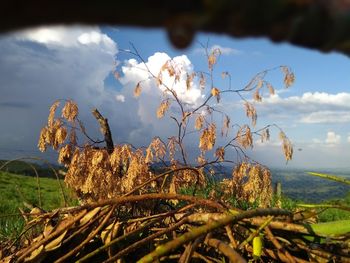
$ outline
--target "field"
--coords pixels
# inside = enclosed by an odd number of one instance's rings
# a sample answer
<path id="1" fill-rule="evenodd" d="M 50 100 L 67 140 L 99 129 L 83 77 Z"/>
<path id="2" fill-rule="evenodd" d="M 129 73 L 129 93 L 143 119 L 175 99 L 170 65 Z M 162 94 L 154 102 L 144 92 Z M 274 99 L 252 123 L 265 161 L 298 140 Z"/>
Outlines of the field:
<path id="1" fill-rule="evenodd" d="M 39 177 L 40 191 L 39 190 L 37 177 L 30 175 L 29 169 L 20 162 L 8 167 L 7 172 L 0 171 L 0 243 L 6 244 L 10 240 L 17 240 L 24 229 L 25 222 L 20 212 L 19 208 L 27 213 L 31 212 L 31 207 L 37 206 L 47 211 L 67 205 L 73 206 L 78 204 L 77 200 L 64 185 L 63 179 L 58 180 L 53 178 L 43 177 Z M 280 170 L 274 169 L 272 172 L 274 182 L 282 182 L 283 187 L 282 208 L 294 211 L 303 203 L 334 204 L 350 207 L 350 195 L 348 189 L 340 184 L 307 175 L 303 170 Z M 349 222 L 337 220 L 350 220 L 350 212 L 337 209 L 318 209 L 318 222 Z M 204 200 L 210 199 L 210 195 L 213 190 L 219 190 L 219 182 L 212 179 L 206 188 L 200 189 L 196 192 L 196 197 L 201 198 Z M 248 211 L 257 208 L 248 204 L 236 203 L 233 201 L 232 205 Z M 180 193 L 190 196 L 194 193 L 192 187 L 183 189 Z M 62 244 L 61 253 L 66 254 L 70 249 L 69 245 Z M 47 168 L 38 166 L 37 168 L 41 169 L 41 174 L 46 175 Z M 98 208 L 102 220 L 106 214 L 101 208 Z M 81 230 L 71 228 L 73 236 Z M 85 215 L 92 220 L 93 210 Z M 104 254 L 99 258 L 93 259 L 99 261 L 106 259 Z M 133 238 L 124 244 L 132 246 Z M 131 214 L 122 220 L 129 222 Z M 99 248 L 92 245 L 87 251 Z M 145 232 L 141 237 L 149 235 L 153 232 Z M 12 172 L 20 172 L 24 174 L 20 175 Z M 61 195 L 63 189 L 65 198 Z M 85 233 L 95 230 L 92 228 Z M 167 230 L 168 225 L 162 227 Z M 135 227 L 132 222 L 130 227 Z M 344 232 L 338 225 L 339 230 Z M 225 178 L 229 175 L 225 173 Z M 265 251 L 269 251 L 267 246 Z M 89 253 L 87 256 L 92 257 Z M 211 242 L 215 242 L 214 238 Z"/>
<path id="2" fill-rule="evenodd" d="M 38 185 L 35 177 L 14 174 L 0 171 L 0 219 L 0 239 L 7 237 L 15 237 L 23 230 L 24 220 L 19 214 L 19 208 L 20 208 L 27 212 L 30 212 L 28 206 L 38 206 L 46 210 L 50 210 L 56 208 L 64 206 L 64 201 L 58 181 L 55 179 L 40 177 L 40 197 L 39 199 Z M 74 204 L 74 202 L 66 188 L 64 190 L 68 204 Z M 64 187 L 62 179 L 60 184 Z"/>
<path id="3" fill-rule="evenodd" d="M 40 174 L 40 199 L 37 180 L 32 169 L 26 164 L 22 162 L 17 162 L 9 166 L 8 170 L 12 172 L 0 172 L 0 216 L 0 239 L 7 237 L 14 237 L 18 235 L 23 228 L 24 220 L 19 214 L 18 207 L 28 212 L 29 210 L 24 203 L 43 208 L 45 210 L 50 210 L 64 206 L 64 201 L 59 183 L 56 179 L 43 177 L 48 174 L 49 169 L 36 164 L 36 168 Z M 344 185 L 308 175 L 302 170 L 272 169 L 273 182 L 281 181 L 284 197 L 283 201 L 285 208 L 294 207 L 299 203 L 321 203 L 350 205 L 350 196 L 348 187 Z M 328 221 L 346 219 L 350 219 L 350 212 L 343 211 L 335 209 L 328 209 L 319 215 L 321 221 Z M 61 178 L 60 182 L 64 190 L 68 205 L 73 205 L 77 203 L 67 189 Z M 3 217 L 10 214 L 14 214 L 14 217 Z M 345 171 L 342 175 L 346 176 Z M 23 175 L 15 174 L 17 172 Z"/>

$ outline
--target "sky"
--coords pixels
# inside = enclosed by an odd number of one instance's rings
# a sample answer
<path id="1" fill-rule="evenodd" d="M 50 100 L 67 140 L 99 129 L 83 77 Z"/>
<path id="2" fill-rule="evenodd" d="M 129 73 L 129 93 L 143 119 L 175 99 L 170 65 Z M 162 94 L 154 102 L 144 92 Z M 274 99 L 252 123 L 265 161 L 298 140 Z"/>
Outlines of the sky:
<path id="1" fill-rule="evenodd" d="M 90 112 L 95 106 L 109 120 L 115 143 L 129 142 L 136 146 L 148 145 L 155 135 L 165 139 L 177 132 L 174 123 L 167 114 L 162 120 L 157 118 L 156 111 L 161 101 L 163 91 L 151 81 L 144 81 L 148 75 L 140 59 L 126 51 L 135 47 L 153 73 L 157 74 L 164 63 L 171 59 L 181 66 L 182 73 L 180 81 L 175 88 L 181 101 L 190 107 L 198 106 L 208 94 L 199 88 L 198 82 L 194 82 L 190 92 L 185 89 L 186 73 L 208 71 L 205 54 L 201 45 L 208 45 L 209 50 L 220 48 L 221 54 L 214 69 L 214 82 L 216 87 L 223 90 L 229 88 L 228 78 L 222 80 L 221 73 L 228 71 L 231 77 L 231 88 L 236 89 L 244 87 L 256 73 L 283 65 L 290 67 L 295 75 L 295 82 L 292 87 L 284 89 L 282 70 L 277 69 L 269 71 L 265 78 L 277 91 L 272 96 L 265 89 L 262 101 L 255 104 L 258 114 L 257 129 L 273 123 L 282 128 L 292 142 L 295 150 L 293 159 L 286 164 L 282 152 L 277 130 L 271 129 L 271 141 L 262 144 L 257 137 L 253 149 L 246 151 L 253 159 L 271 167 L 350 168 L 350 73 L 350 60 L 346 55 L 335 53 L 323 53 L 282 43 L 276 44 L 265 38 L 245 38 L 239 39 L 221 35 L 198 33 L 191 46 L 184 50 L 175 49 L 168 40 L 166 33 L 162 30 L 124 27 L 74 26 L 69 27 L 56 26 L 29 29 L 0 36 L 0 85 L 1 89 L 0 104 L 0 158 L 8 159 L 25 156 L 40 156 L 53 160 L 55 154 L 49 151 L 43 155 L 36 149 L 40 130 L 46 124 L 49 106 L 57 99 L 74 99 L 78 104 L 80 118 L 93 138 L 100 137 L 97 123 Z M 234 94 L 223 95 L 220 102 L 211 101 L 215 107 L 229 116 L 232 124 L 249 124 L 240 98 Z M 198 139 L 189 134 L 186 144 L 187 149 L 194 158 L 198 153 Z M 132 93 L 138 81 L 143 81 L 141 95 L 136 99 Z M 227 138 L 219 138 L 217 143 L 222 143 L 236 134 L 232 131 Z M 120 76 L 119 80 L 115 78 L 113 72 L 116 66 Z M 247 100 L 252 100 L 252 94 L 243 94 Z M 223 117 L 217 116 L 214 121 L 221 122 Z M 165 81 L 172 82 L 169 77 L 165 76 Z"/>

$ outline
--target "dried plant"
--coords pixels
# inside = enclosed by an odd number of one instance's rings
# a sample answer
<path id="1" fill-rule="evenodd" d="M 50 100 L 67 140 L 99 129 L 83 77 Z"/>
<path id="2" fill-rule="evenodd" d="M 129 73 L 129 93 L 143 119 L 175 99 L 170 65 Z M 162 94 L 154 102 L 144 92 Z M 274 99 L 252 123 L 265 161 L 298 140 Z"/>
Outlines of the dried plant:
<path id="1" fill-rule="evenodd" d="M 222 184 L 228 197 L 229 196 L 233 196 L 236 200 L 247 202 L 252 204 L 257 202 L 259 207 L 266 207 L 270 206 L 272 196 L 271 175 L 270 171 L 265 167 L 258 164 L 253 164 L 245 162 L 242 162 L 233 169 L 232 178 L 231 180 L 224 180 Z"/>
<path id="2" fill-rule="evenodd" d="M 79 113 L 78 106 L 71 100 L 66 100 L 59 117 L 55 116 L 61 101 L 57 101 L 51 106 L 47 124 L 41 131 L 38 146 L 42 152 L 51 147 L 59 152 L 58 161 L 69 169 L 64 179 L 68 186 L 74 189 L 85 200 L 99 200 L 125 194 L 142 185 L 153 176 L 150 168 L 154 162 L 161 162 L 170 170 L 190 166 L 185 148 L 184 141 L 188 132 L 188 124 L 193 119 L 195 131 L 198 135 L 199 142 L 198 146 L 199 152 L 196 169 L 202 169 L 208 166 L 226 162 L 235 163 L 234 173 L 238 177 L 231 180 L 236 192 L 243 193 L 242 198 L 248 199 L 257 198 L 256 193 L 251 192 L 250 187 L 260 185 L 261 191 L 265 191 L 259 200 L 262 205 L 266 205 L 270 189 L 270 180 L 268 172 L 263 166 L 250 164 L 249 161 L 238 163 L 228 159 L 230 149 L 235 151 L 237 155 L 237 160 L 249 160 L 248 156 L 244 153 L 244 149 L 253 148 L 254 136 L 259 136 L 263 142 L 268 140 L 270 136 L 269 126 L 257 131 L 251 129 L 257 125 L 257 114 L 255 104 L 260 102 L 264 99 L 262 95 L 265 87 L 272 96 L 275 90 L 270 83 L 264 79 L 269 69 L 259 73 L 242 89 L 220 89 L 214 86 L 213 72 L 221 53 L 220 49 L 206 50 L 208 66 L 208 72 L 184 72 L 184 68 L 172 59 L 166 61 L 157 73 L 153 73 L 146 67 L 149 76 L 146 80 L 154 79 L 155 83 L 162 91 L 162 99 L 156 113 L 157 118 L 163 118 L 166 113 L 175 121 L 178 128 L 175 135 L 163 141 L 160 137 L 155 137 L 147 147 L 133 150 L 128 144 L 120 145 L 113 145 L 107 120 L 95 109 L 93 114 L 100 124 L 104 139 L 97 142 L 92 140 L 88 135 L 83 124 L 78 117 Z M 252 126 L 244 125 L 239 128 L 235 136 L 231 135 L 232 124 L 229 116 L 220 110 L 221 104 L 221 96 L 227 92 L 236 94 L 243 100 L 246 116 L 250 119 Z M 185 91 L 191 90 L 194 84 L 198 85 L 203 92 L 208 92 L 202 104 L 196 106 L 187 104 L 181 100 L 173 86 L 167 86 L 163 79 L 165 76 L 172 79 L 174 83 L 180 83 L 180 77 L 186 75 Z M 193 172 L 184 170 L 172 176 L 171 183 L 155 183 L 146 186 L 136 192 L 150 190 L 176 193 L 181 186 L 188 186 L 195 181 L 203 183 L 203 178 L 195 180 Z M 282 145 L 286 160 L 291 160 L 293 152 L 292 144 L 281 129 Z M 228 144 L 218 145 L 216 115 L 221 115 L 223 120 L 221 127 L 221 136 L 227 138 Z M 281 66 L 286 87 L 290 86 L 294 80 L 294 76 L 289 67 Z M 134 94 L 136 98 L 140 96 L 142 91 L 141 80 L 135 85 Z M 78 131 L 88 140 L 78 146 Z M 231 76 L 229 72 L 223 72 L 222 77 L 231 83 Z M 252 93 L 253 101 L 248 101 L 242 95 L 244 93 Z M 144 61 L 135 48 L 131 53 Z M 100 143 L 106 143 L 106 147 L 95 146 Z M 212 159 L 208 158 L 207 152 L 212 152 Z M 244 171 L 248 171 L 248 175 L 243 177 Z M 249 178 L 243 184 L 242 178 Z M 216 104 L 212 103 L 212 99 L 216 99 Z M 260 180 L 266 180 L 265 185 Z M 169 161 L 171 165 L 165 164 Z"/>
<path id="3" fill-rule="evenodd" d="M 206 49 L 208 72 L 187 72 L 173 60 L 166 61 L 155 75 L 145 66 L 149 75 L 147 80 L 153 80 L 162 91 L 162 101 L 155 115 L 162 119 L 166 114 L 178 125 L 175 134 L 166 139 L 154 136 L 148 146 L 137 148 L 128 144 L 114 144 L 108 122 L 95 108 L 92 113 L 98 122 L 104 139 L 97 141 L 91 139 L 79 117 L 78 105 L 72 100 L 65 101 L 60 115 L 57 112 L 62 101 L 57 101 L 51 106 L 47 123 L 41 130 L 38 146 L 42 152 L 51 147 L 59 152 L 58 161 L 66 166 L 65 183 L 77 193 L 84 205 L 45 213 L 41 212 L 28 223 L 28 231 L 34 226 L 39 226 L 44 232 L 27 241 L 25 232 L 18 238 L 19 242 L 16 248 L 12 245 L 0 250 L 0 259 L 6 256 L 5 260 L 23 262 L 37 262 L 49 259 L 56 262 L 85 262 L 105 260 L 104 262 L 137 262 L 172 261 L 189 262 L 194 258 L 208 262 L 245 262 L 244 258 L 264 262 L 302 262 L 315 259 L 315 255 L 328 261 L 335 258 L 329 251 L 329 244 L 320 244 L 316 249 L 305 246 L 311 243 L 304 236 L 320 239 L 329 238 L 328 232 L 319 231 L 323 226 L 304 225 L 305 221 L 298 221 L 296 215 L 282 209 L 270 208 L 272 197 L 271 174 L 268 168 L 250 159 L 245 150 L 253 147 L 254 137 L 260 137 L 262 143 L 270 139 L 270 128 L 278 128 L 283 152 L 287 161 L 291 160 L 293 153 L 292 143 L 283 131 L 275 124 L 253 131 L 257 123 L 256 104 L 264 100 L 263 89 L 267 89 L 272 96 L 275 89 L 264 79 L 269 70 L 258 73 L 243 89 L 217 89 L 214 84 L 213 72 L 221 52 L 218 48 L 210 52 Z M 220 107 L 226 93 L 237 94 L 251 125 L 232 124 L 230 118 Z M 174 83 L 179 83 L 186 75 L 186 92 L 196 85 L 207 94 L 199 105 L 190 105 L 181 100 L 173 86 L 166 86 L 163 76 L 171 77 Z M 208 189 L 208 176 L 215 176 L 218 165 L 226 162 L 232 164 L 232 177 L 221 182 L 217 189 Z M 190 132 L 198 136 L 198 165 L 191 165 L 185 146 L 185 139 Z M 287 88 L 294 82 L 294 75 L 288 67 L 281 66 Z M 342 254 L 336 258 L 348 262 L 347 250 L 334 243 Z M 235 203 L 263 208 L 244 211 L 232 204 Z M 140 97 L 142 89 L 139 81 L 134 90 L 134 97 Z M 205 191 L 205 199 L 195 195 L 198 190 Z M 194 196 L 178 194 L 185 190 L 191 190 Z M 289 232 L 293 232 L 293 243 L 286 240 Z M 223 72 L 222 77 L 231 81 L 231 74 Z M 132 54 L 144 61 L 135 48 Z M 217 136 L 217 130 L 221 132 L 223 146 Z M 251 94 L 252 100 L 245 99 L 244 94 Z M 217 123 L 217 116 L 221 116 L 222 124 Z M 154 168 L 153 164 L 160 164 L 161 168 Z"/>

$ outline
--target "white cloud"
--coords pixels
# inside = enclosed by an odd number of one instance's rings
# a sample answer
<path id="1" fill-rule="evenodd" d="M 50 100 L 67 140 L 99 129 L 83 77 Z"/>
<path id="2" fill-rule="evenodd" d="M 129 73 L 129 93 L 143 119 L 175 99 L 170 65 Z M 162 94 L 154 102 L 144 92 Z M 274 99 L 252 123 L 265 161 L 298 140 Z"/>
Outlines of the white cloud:
<path id="1" fill-rule="evenodd" d="M 165 53 L 161 53 L 157 52 L 145 60 L 146 65 L 134 59 L 127 60 L 121 68 L 122 72 L 120 81 L 123 85 L 123 89 L 119 92 L 124 95 L 126 100 L 128 101 L 127 105 L 134 111 L 135 117 L 140 120 L 141 124 L 137 126 L 134 130 L 129 133 L 129 141 L 138 144 L 143 140 L 143 146 L 147 137 L 149 140 L 154 136 L 160 136 L 163 138 L 167 138 L 173 135 L 176 131 L 177 127 L 174 121 L 168 117 L 170 115 L 179 116 L 179 109 L 176 102 L 172 100 L 171 105 L 164 118 L 158 119 L 156 113 L 159 106 L 164 95 L 165 88 L 162 86 L 158 87 L 154 78 L 149 79 L 149 75 L 147 68 L 151 71 L 153 75 L 158 76 L 160 69 L 167 61 L 171 60 L 174 64 L 175 69 L 179 71 L 180 75 L 180 81 L 174 84 L 174 77 L 170 77 L 167 71 L 162 71 L 162 80 L 165 85 L 175 91 L 180 101 L 184 103 L 185 107 L 192 108 L 199 105 L 203 100 L 202 92 L 195 79 L 190 91 L 186 89 L 186 72 L 190 74 L 193 72 L 193 66 L 188 57 L 184 55 L 171 58 Z M 137 98 L 134 97 L 133 92 L 136 86 L 139 81 L 142 88 L 141 95 Z"/>
<path id="2" fill-rule="evenodd" d="M 118 94 L 119 95 L 115 95 L 117 96 L 115 97 L 117 101 L 121 102 L 125 102 L 125 96 L 124 95 Z"/>
<path id="3" fill-rule="evenodd" d="M 350 143 L 350 133 L 349 133 L 347 138 L 347 142 Z"/>
<path id="4" fill-rule="evenodd" d="M 262 102 L 257 105 L 259 111 L 268 115 L 283 115 L 293 113 L 291 116 L 297 118 L 300 123 L 345 123 L 350 121 L 350 93 L 346 93 L 344 92 L 335 94 L 331 94 L 323 92 L 308 92 L 300 96 L 292 96 L 283 98 L 277 94 L 264 98 Z"/>
<path id="5" fill-rule="evenodd" d="M 33 29 L 29 29 L 21 31 L 16 34 L 16 38 L 19 40 L 26 40 L 43 44 L 47 46 L 52 48 L 57 47 L 77 47 L 83 45 L 94 47 L 98 47 L 99 49 L 112 54 L 116 53 L 116 43 L 110 38 L 105 34 L 101 33 L 100 29 L 97 27 L 87 27 L 75 26 L 71 27 L 67 31 L 67 27 L 61 26 L 54 26 L 50 27 L 41 27 Z"/>
<path id="6" fill-rule="evenodd" d="M 328 133 L 327 131 L 327 136 L 325 142 L 327 144 L 333 145 L 338 144 L 339 144 L 341 140 L 341 136 L 337 134 L 333 131 L 329 131 Z"/>
<path id="7" fill-rule="evenodd" d="M 128 60 L 126 65 L 122 67 L 122 69 L 124 76 L 119 80 L 124 84 L 132 83 L 134 88 L 141 80 L 142 93 L 150 93 L 159 96 L 162 92 L 166 92 L 166 87 L 173 89 L 176 93 L 180 101 L 195 106 L 202 102 L 203 97 L 202 92 L 196 82 L 194 82 L 190 90 L 187 90 L 186 84 L 187 74 L 191 74 L 193 71 L 193 66 L 192 64 L 186 55 L 178 56 L 171 59 L 166 53 L 160 53 L 158 52 L 148 58 L 146 65 L 142 62 L 138 63 L 135 59 Z M 175 77 L 170 77 L 167 71 L 162 71 L 162 82 L 165 83 L 158 88 L 155 84 L 155 80 L 153 78 L 149 80 L 150 76 L 147 69 L 155 76 L 158 76 L 162 66 L 169 60 L 172 60 L 175 69 L 180 73 L 180 77 L 179 81 L 175 83 Z"/>
<path id="8" fill-rule="evenodd" d="M 312 141 L 313 144 L 320 144 L 323 142 L 321 140 L 317 138 L 313 138 Z"/>
<path id="9" fill-rule="evenodd" d="M 48 27 L 19 32 L 6 35 L 0 38 L 0 85 L 3 91 L 0 97 L 0 119 L 6 120 L 6 125 L 1 125 L 0 132 L 3 136 L 0 137 L 0 146 L 5 147 L 11 147 L 36 149 L 36 143 L 40 129 L 45 123 L 50 105 L 57 99 L 63 99 L 70 98 L 78 102 L 80 115 L 86 126 L 87 130 L 91 131 L 93 137 L 100 137 L 96 123 L 90 113 L 92 107 L 97 107 L 109 120 L 113 130 L 118 130 L 118 138 L 127 138 L 129 130 L 138 125 L 138 120 L 131 117 L 135 111 L 123 111 L 123 103 L 116 103 L 117 92 L 112 89 L 105 87 L 105 80 L 109 75 L 114 66 L 117 44 L 97 27 Z M 21 138 L 21 140 L 15 143 L 5 139 L 8 134 L 13 138 Z M 86 39 L 81 44 L 81 36 Z"/>
<path id="10" fill-rule="evenodd" d="M 219 49 L 220 50 L 222 55 L 238 55 L 243 54 L 243 51 L 229 47 L 226 47 L 216 44 L 207 49 L 210 53 L 211 52 L 217 49 Z M 195 53 L 200 54 L 205 54 L 205 49 L 203 48 L 196 48 L 194 51 Z"/>
<path id="11" fill-rule="evenodd" d="M 338 111 L 340 112 L 334 111 L 319 111 L 317 112 L 313 112 L 309 114 L 303 116 L 300 120 L 301 123 L 305 123 L 309 124 L 316 123 L 345 123 L 350 122 L 350 112 L 344 111 Z"/>

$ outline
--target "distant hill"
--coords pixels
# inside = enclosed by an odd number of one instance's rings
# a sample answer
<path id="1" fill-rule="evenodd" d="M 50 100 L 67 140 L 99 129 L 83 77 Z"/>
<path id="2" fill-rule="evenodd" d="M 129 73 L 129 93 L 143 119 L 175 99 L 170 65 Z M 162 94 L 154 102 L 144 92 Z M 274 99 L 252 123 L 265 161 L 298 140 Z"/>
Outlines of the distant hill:
<path id="1" fill-rule="evenodd" d="M 278 182 L 281 182 L 283 194 L 293 199 L 308 202 L 318 203 L 326 200 L 342 198 L 350 192 L 350 188 L 343 184 L 312 176 L 306 173 L 311 169 L 293 168 L 272 168 L 271 170 L 273 186 Z M 225 178 L 231 178 L 232 168 L 227 166 L 223 166 L 219 167 L 213 167 L 216 172 L 215 179 L 219 181 Z M 311 170 L 315 172 L 326 173 L 345 177 L 346 178 L 350 178 L 350 169 L 343 169 L 337 168 L 333 169 Z"/>
<path id="2" fill-rule="evenodd" d="M 2 171 L 21 175 L 30 176 L 36 176 L 34 169 L 31 167 L 34 167 L 37 171 L 40 177 L 52 178 L 56 178 L 55 174 L 49 166 L 49 165 L 44 163 L 44 164 L 33 162 L 22 161 L 18 160 L 19 161 L 14 161 L 5 166 L 2 170 Z M 61 169 L 63 168 L 59 166 L 54 164 L 50 164 L 55 170 Z M 7 160 L 0 160 L 0 167 L 7 162 L 9 161 Z"/>

